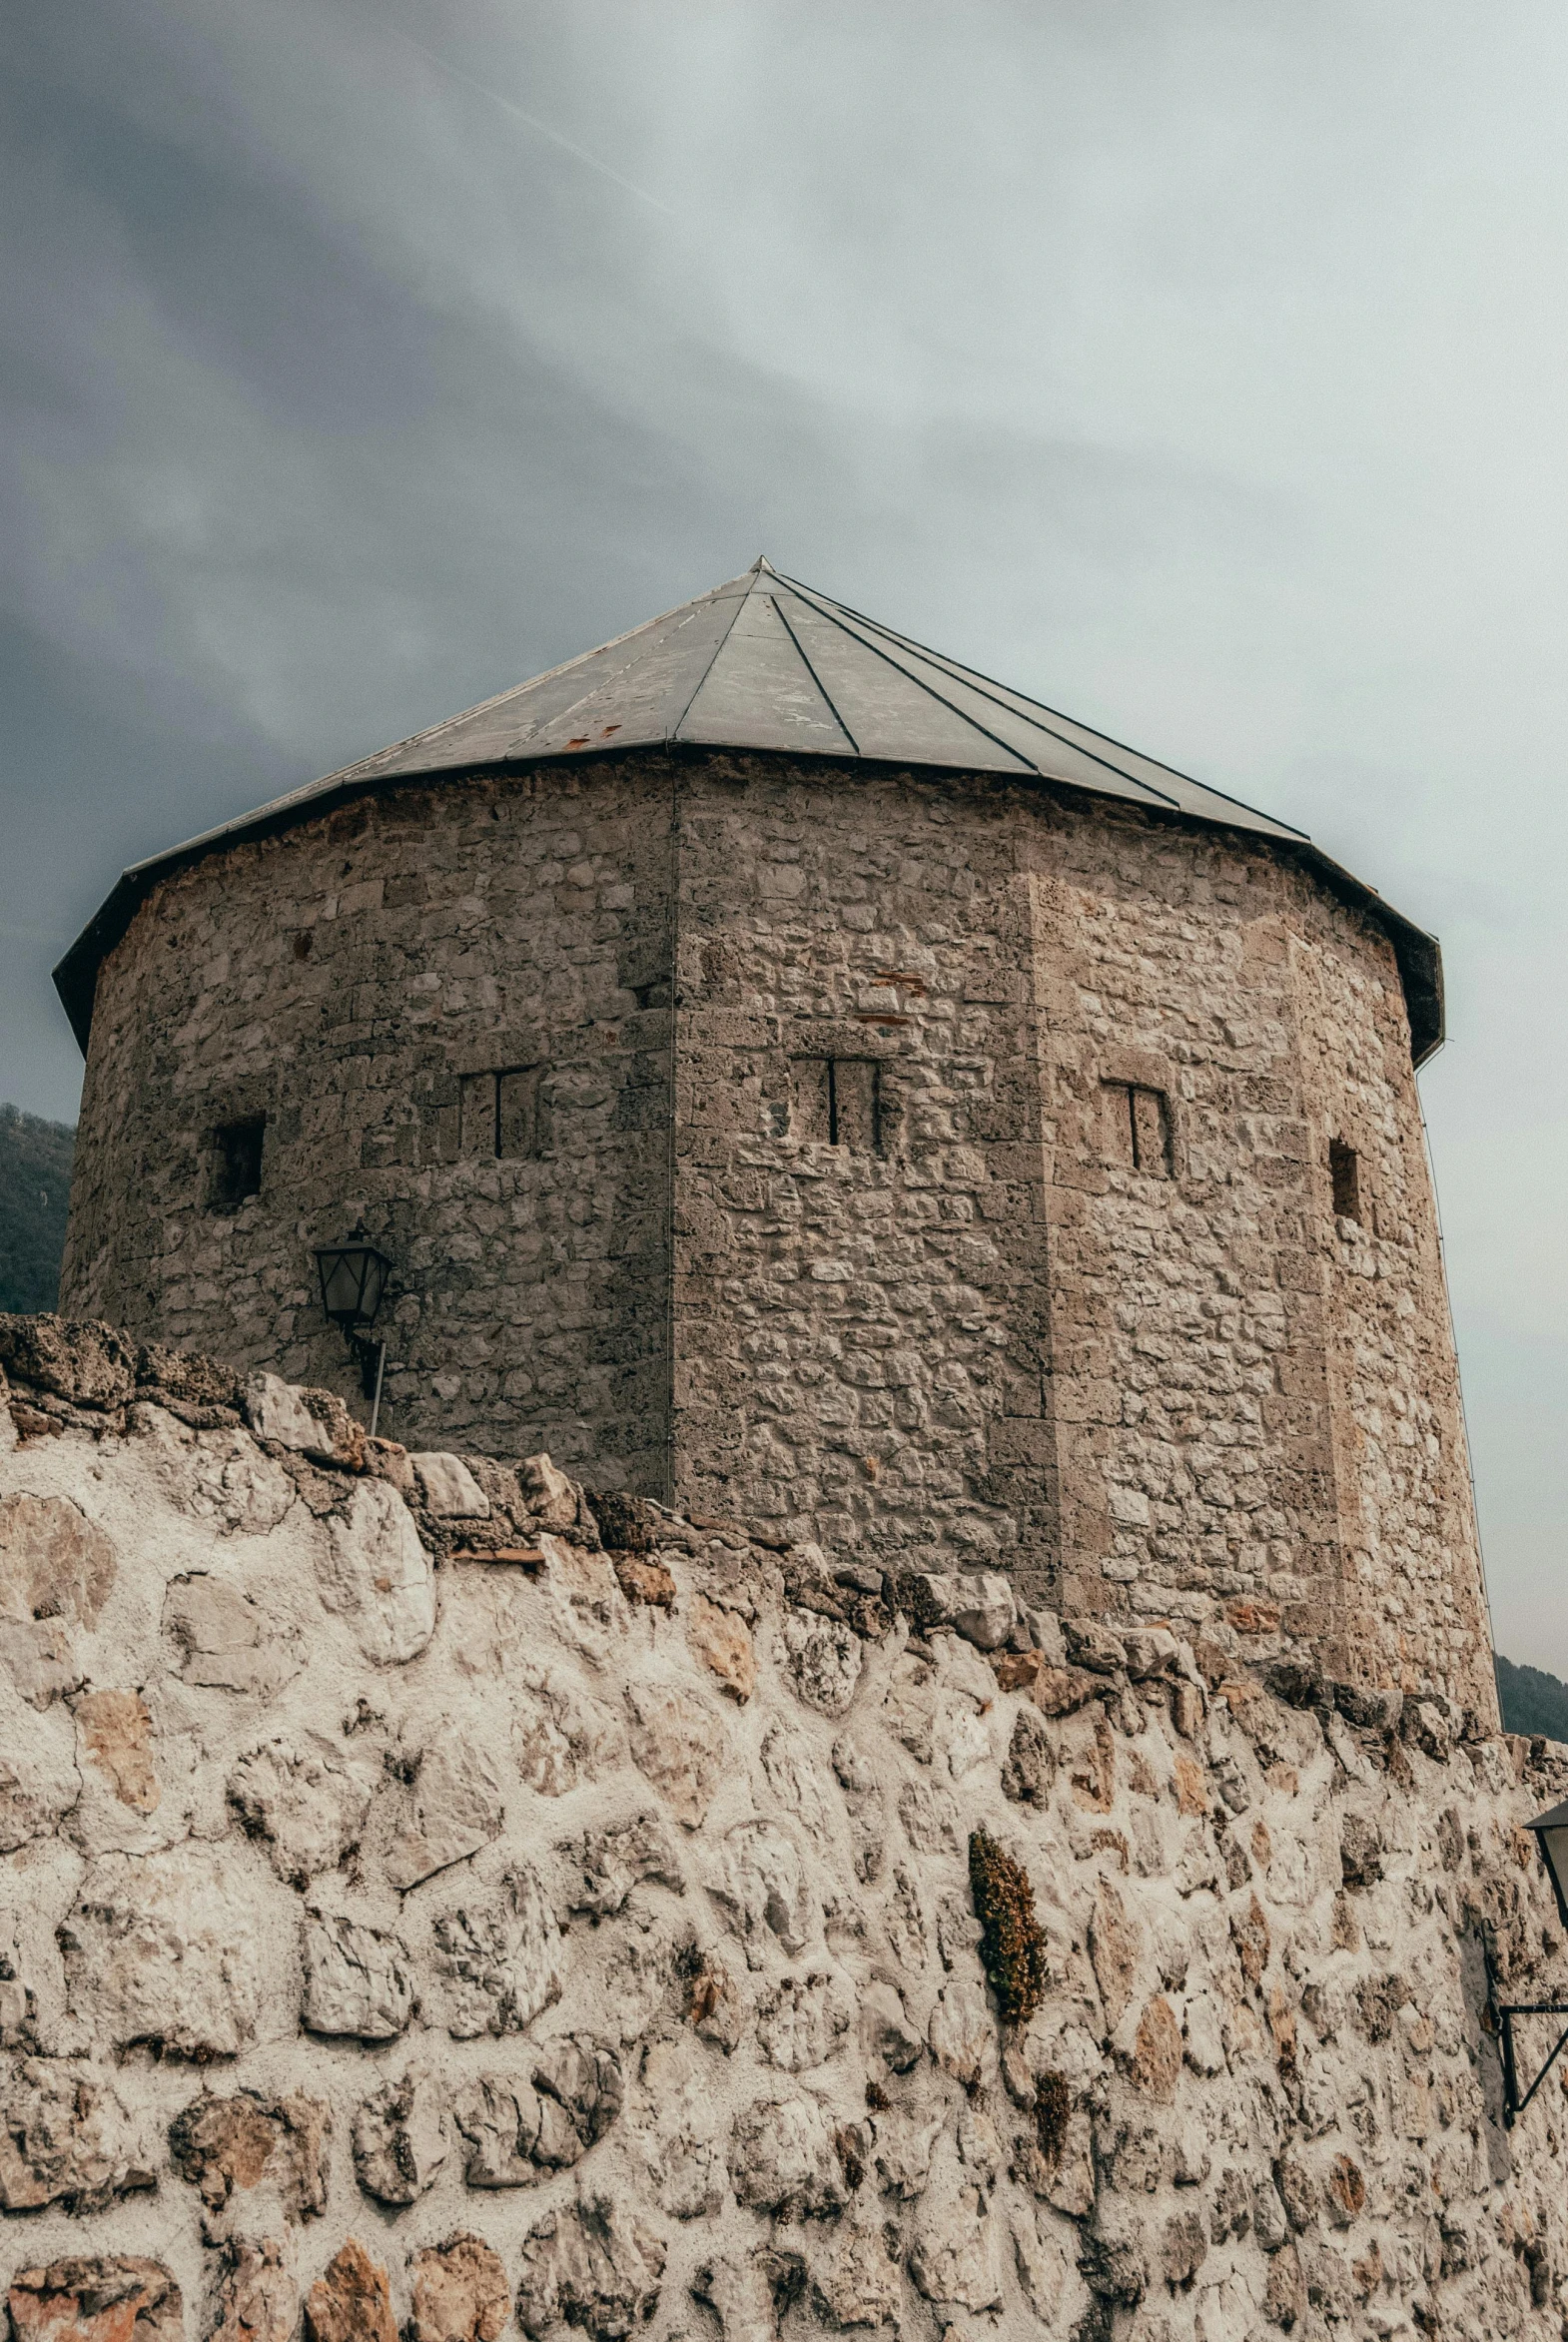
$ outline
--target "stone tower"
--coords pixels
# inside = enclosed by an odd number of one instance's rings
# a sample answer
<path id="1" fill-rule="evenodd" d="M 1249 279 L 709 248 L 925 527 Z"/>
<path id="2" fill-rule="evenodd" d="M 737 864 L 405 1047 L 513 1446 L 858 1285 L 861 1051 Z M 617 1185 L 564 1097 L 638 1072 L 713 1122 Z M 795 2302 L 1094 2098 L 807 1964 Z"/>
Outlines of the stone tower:
<path id="1" fill-rule="evenodd" d="M 1437 945 L 1298 834 L 757 564 L 738 579 L 485 705 L 127 872 L 56 975 L 88 1060 L 62 1306 L 173 1343 L 353 1392 L 356 1372 L 316 1297 L 312 1251 L 360 1220 L 393 1260 L 384 1428 L 414 1443 L 553 1454 L 580 1476 L 731 1513 L 871 1559 L 1002 1568 L 1071 1611 L 1174 1620 L 1190 1632 L 1218 1612 L 1280 1649 L 1311 1648 L 1343 1678 L 1437 1688 L 1492 1713 L 1488 1639 L 1448 1310 L 1413 1071 L 1442 1038 Z"/>

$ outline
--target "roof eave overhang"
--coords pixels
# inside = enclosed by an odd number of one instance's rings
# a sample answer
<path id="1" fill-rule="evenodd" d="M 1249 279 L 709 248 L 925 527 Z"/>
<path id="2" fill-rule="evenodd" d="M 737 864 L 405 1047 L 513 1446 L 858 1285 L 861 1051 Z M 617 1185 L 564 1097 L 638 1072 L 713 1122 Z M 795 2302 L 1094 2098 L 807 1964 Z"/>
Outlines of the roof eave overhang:
<path id="1" fill-rule="evenodd" d="M 274 806 L 225 824 L 127 869 L 53 971 L 53 981 L 85 1059 L 89 1045 L 98 970 L 127 933 L 140 907 L 158 884 L 211 855 L 267 838 L 334 811 L 348 801 L 400 788 L 511 773 L 550 764 L 612 761 L 640 754 L 677 754 L 694 759 L 719 754 L 804 757 L 851 771 L 869 766 L 953 777 L 961 768 L 910 760 L 841 755 L 812 749 L 758 747 L 749 743 L 643 741 L 586 749 L 568 759 L 555 750 L 462 766 L 348 775 L 338 787 L 298 793 Z M 1446 1034 L 1440 944 L 1308 840 L 1285 839 L 1155 804 L 1133 807 L 1119 796 L 1110 802 L 1184 828 L 1222 830 L 1303 864 L 1338 897 L 1374 918 L 1388 935 L 1398 966 L 1407 1009 L 1413 1065 L 1418 1069 L 1440 1048 Z M 1093 807 L 1105 807 L 1106 798 L 1073 782 L 1027 772 L 976 771 L 968 777 L 1035 784 Z"/>

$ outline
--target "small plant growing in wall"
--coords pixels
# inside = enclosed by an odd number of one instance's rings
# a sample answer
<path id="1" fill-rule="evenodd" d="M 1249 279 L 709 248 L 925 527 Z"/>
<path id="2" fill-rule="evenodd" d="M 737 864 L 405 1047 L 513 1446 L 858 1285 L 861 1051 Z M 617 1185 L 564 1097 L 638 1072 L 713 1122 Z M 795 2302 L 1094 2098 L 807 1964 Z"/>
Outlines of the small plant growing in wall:
<path id="1" fill-rule="evenodd" d="M 982 1930 L 980 1953 L 1005 2020 L 1025 2024 L 1042 2003 L 1046 1982 L 1046 1941 L 1035 1915 L 1033 1890 L 1026 1871 L 984 1830 L 976 1830 L 969 1840 L 969 1867 L 974 1909 Z"/>

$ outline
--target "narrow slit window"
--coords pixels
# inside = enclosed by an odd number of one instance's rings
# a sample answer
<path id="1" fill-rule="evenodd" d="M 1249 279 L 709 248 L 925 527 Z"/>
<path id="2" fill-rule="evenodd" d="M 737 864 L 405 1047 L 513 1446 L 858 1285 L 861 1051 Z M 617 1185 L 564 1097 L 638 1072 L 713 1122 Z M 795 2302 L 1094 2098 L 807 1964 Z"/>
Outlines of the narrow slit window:
<path id="1" fill-rule="evenodd" d="M 791 1132 L 796 1138 L 859 1153 L 880 1153 L 882 1140 L 881 1071 L 879 1060 L 807 1058 L 792 1061 Z"/>
<path id="2" fill-rule="evenodd" d="M 1335 1216 L 1360 1223 L 1362 1215 L 1359 1187 L 1359 1170 L 1357 1152 L 1340 1139 L 1333 1139 L 1329 1147 L 1329 1166 L 1332 1195 L 1332 1205 Z"/>
<path id="3" fill-rule="evenodd" d="M 1172 1177 L 1172 1128 L 1169 1102 L 1165 1093 L 1149 1086 L 1112 1082 L 1103 1085 L 1108 1159 L 1115 1165 L 1163 1179 Z"/>
<path id="4" fill-rule="evenodd" d="M 236 1213 L 245 1200 L 261 1191 L 266 1116 L 255 1116 L 218 1127 L 213 1134 L 209 1207 L 215 1212 L 229 1214 Z"/>
<path id="5" fill-rule="evenodd" d="M 542 1066 L 485 1071 L 461 1077 L 459 1103 L 459 1151 L 464 1157 L 481 1156 L 499 1160 L 523 1159 L 539 1154 L 541 1141 L 540 1093 Z"/>

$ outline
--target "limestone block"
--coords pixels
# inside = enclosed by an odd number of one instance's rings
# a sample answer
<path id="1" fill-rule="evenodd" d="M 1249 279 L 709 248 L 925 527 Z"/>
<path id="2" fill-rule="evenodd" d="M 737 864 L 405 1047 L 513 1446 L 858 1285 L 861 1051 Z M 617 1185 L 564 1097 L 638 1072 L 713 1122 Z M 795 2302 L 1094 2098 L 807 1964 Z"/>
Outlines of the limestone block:
<path id="1" fill-rule="evenodd" d="M 124 1404 L 135 1384 L 135 1351 L 122 1333 L 102 1323 L 68 1320 L 54 1314 L 0 1313 L 0 1365 L 11 1377 L 85 1407 L 109 1411 Z"/>
<path id="2" fill-rule="evenodd" d="M 853 1994 L 846 1978 L 837 1970 L 818 1970 L 781 1979 L 759 2000 L 756 2027 L 758 2044 L 769 2063 L 786 2072 L 801 2072 L 820 2066 L 840 2048 L 854 2018 Z"/>
<path id="3" fill-rule="evenodd" d="M 489 1502 L 467 1465 L 456 1455 L 441 1450 L 412 1453 L 408 1459 L 416 1479 L 419 1495 L 428 1513 L 443 1518 L 488 1518 L 490 1510 Z"/>
<path id="4" fill-rule="evenodd" d="M 955 1631 L 976 1648 L 988 1652 L 1000 1649 L 1006 1643 L 1018 1616 L 1013 1590 L 1006 1578 L 987 1572 L 956 1579 L 949 1618 Z"/>
<path id="5" fill-rule="evenodd" d="M 594 2342 L 621 2342 L 654 2316 L 667 2252 L 663 2240 L 645 2219 L 609 2198 L 592 2195 L 547 2216 L 531 2230 L 522 2247 L 516 2302 L 517 2322 L 531 2342 L 542 2342 L 559 2325 L 582 2330 Z"/>
<path id="6" fill-rule="evenodd" d="M 1074 1713 L 1102 1694 L 1106 1688 L 1103 1679 L 1080 1668 L 1042 1666 L 1036 1674 L 1032 1690 L 1035 1703 L 1047 1716 L 1058 1717 Z"/>
<path id="7" fill-rule="evenodd" d="M 751 2252 L 719 2253 L 704 2262 L 691 2279 L 690 2293 L 714 2314 L 724 2342 L 776 2342 L 779 2326 L 773 2281 L 781 2272 L 782 2255 Z M 795 2255 L 790 2264 L 790 2277 L 804 2278 L 804 2267 Z M 799 2291 L 799 2282 L 787 2286 L 789 2292 Z"/>
<path id="8" fill-rule="evenodd" d="M 185 1682 L 269 1699 L 275 1696 L 304 1667 L 306 1654 L 296 1626 L 242 1585 L 214 1573 L 193 1573 L 173 1579 L 165 1599 L 163 1624 L 180 1651 L 179 1671 Z"/>
<path id="9" fill-rule="evenodd" d="M 859 2218 L 845 2217 L 830 2233 L 830 2240 L 813 2257 L 813 2296 L 835 2329 L 878 2328 L 896 2323 L 904 2298 L 896 2231 L 891 2240 L 885 2226 L 864 2216 Z"/>
<path id="10" fill-rule="evenodd" d="M 729 1738 L 717 1713 L 674 1685 L 632 1683 L 625 1693 L 631 1718 L 628 1738 L 632 1758 L 648 1780 L 663 1793 L 677 1818 L 690 1829 L 699 1828 L 722 1778 L 729 1755 Z"/>
<path id="11" fill-rule="evenodd" d="M 74 1905 L 60 1931 L 69 2005 L 103 2043 L 122 2049 L 144 2041 L 185 2056 L 236 2055 L 256 2037 L 263 2006 L 264 1959 L 261 1918 L 251 1887 L 221 1850 L 187 1845 L 142 1856 L 111 1854 L 90 1863 Z"/>
<path id="12" fill-rule="evenodd" d="M 207 2342 L 293 2342 L 300 2318 L 299 2294 L 284 2241 L 266 2236 L 256 2240 L 231 2238 L 225 2246 L 221 2272 L 214 2296 L 213 2321 Z"/>
<path id="13" fill-rule="evenodd" d="M 1090 2298 L 1078 2274 L 1076 2240 L 1071 2227 L 1019 2205 L 1011 2212 L 1010 2227 L 1017 2269 L 1027 2298 L 1042 2326 L 1052 2333 L 1073 2331 Z"/>
<path id="14" fill-rule="evenodd" d="M 385 1860 L 386 1876 L 401 1892 L 474 1853 L 500 1833 L 504 1817 L 499 1774 L 481 1740 L 454 1722 L 443 1725 L 427 1737 L 417 1733 L 404 1738 L 402 1770 L 412 1775 L 403 1813 Z"/>
<path id="15" fill-rule="evenodd" d="M 432 2075 L 411 2067 L 403 2075 L 390 2080 L 364 2101 L 356 2113 L 353 2126 L 353 2154 L 360 2185 L 381 2201 L 402 2206 L 414 2202 L 434 2183 L 448 2152 L 447 2126 L 442 2094 Z"/>
<path id="16" fill-rule="evenodd" d="M 545 1530 L 560 1530 L 572 1527 L 578 1519 L 578 1489 L 552 1462 L 547 1454 L 541 1453 L 525 1459 L 518 1467 L 518 1483 L 533 1519 Z"/>
<path id="17" fill-rule="evenodd" d="M 939 1988 L 928 2024 L 928 2043 L 938 2064 L 965 2087 L 979 2087 L 996 2065 L 996 2028 L 983 1990 L 978 1983 L 956 1976 Z"/>
<path id="18" fill-rule="evenodd" d="M 536 1669 L 524 1677 L 515 1695 L 512 1748 L 523 1782 L 540 1795 L 559 1797 L 622 1761 L 626 1746 L 625 1726 L 605 1705 L 584 1696 L 560 1670 Z"/>
<path id="19" fill-rule="evenodd" d="M 1125 1652 L 1128 1674 L 1137 1681 L 1176 1673 L 1179 1660 L 1180 1647 L 1174 1633 L 1164 1628 L 1136 1628 L 1125 1631 L 1120 1638 Z"/>
<path id="20" fill-rule="evenodd" d="M 1015 1802 L 1043 1807 L 1048 1804 L 1056 1770 L 1055 1754 L 1051 1739 L 1039 1715 L 1029 1708 L 1020 1707 L 1014 1722 L 1008 1753 L 1002 1774 L 1003 1794 Z"/>
<path id="21" fill-rule="evenodd" d="M 90 2062 L 29 2058 L 20 2063 L 0 2086 L 0 2209 L 11 2212 L 35 2210 L 56 2202 L 77 2211 L 103 2210 L 114 2197 L 157 2186 L 156 2163 L 144 2124 L 134 2119 L 106 2073 Z"/>
<path id="22" fill-rule="evenodd" d="M 803 2095 L 758 2099 L 738 2113 L 732 2127 L 728 2159 L 730 2179 L 738 2201 L 757 2210 L 788 2218 L 829 2217 L 841 2210 L 848 2195 L 844 2170 L 835 2147 L 830 2118 L 814 2099 Z"/>
<path id="23" fill-rule="evenodd" d="M 1180 2025 L 1167 1997 L 1158 1993 L 1148 2002 L 1139 2021 L 1130 2068 L 1135 2083 L 1149 2095 L 1168 2105 L 1175 2099 L 1183 2052 Z"/>
<path id="24" fill-rule="evenodd" d="M 1127 1664 L 1127 1647 L 1115 1632 L 1101 1622 L 1090 1618 L 1065 1618 L 1061 1624 L 1069 1661 L 1073 1666 L 1099 1674 L 1112 1675 L 1124 1670 Z"/>
<path id="25" fill-rule="evenodd" d="M 151 1716 L 139 1692 L 106 1690 L 86 1693 L 76 1705 L 79 1757 L 104 1775 L 115 1799 L 134 1813 L 145 1815 L 157 1810 L 162 1794 L 153 1760 Z"/>
<path id="26" fill-rule="evenodd" d="M 909 2201 L 922 2195 L 928 2183 L 934 2151 L 944 2125 L 941 2108 L 920 2112 L 896 2106 L 892 2111 L 878 2116 L 875 2125 L 875 2167 L 882 2190 Z"/>
<path id="27" fill-rule="evenodd" d="M 623 2079 L 618 2055 L 610 2045 L 587 2035 L 574 2035 L 539 2044 L 529 2056 L 527 2078 L 482 2072 L 458 2088 L 454 2101 L 454 2119 L 465 2141 L 465 2180 L 470 2187 L 497 2188 L 537 2184 L 555 2170 L 573 2166 L 617 2119 L 623 2103 Z"/>
<path id="28" fill-rule="evenodd" d="M 295 1452 L 312 1453 L 320 1448 L 322 1434 L 301 1390 L 270 1373 L 258 1371 L 248 1378 L 242 1401 L 248 1424 L 257 1437 Z"/>
<path id="29" fill-rule="evenodd" d="M 542 1579 L 549 1628 L 567 1649 L 578 1653 L 594 1664 L 605 1663 L 623 1640 L 627 1631 L 627 1608 L 609 1556 L 540 1531 L 536 1540 L 546 1559 Z"/>
<path id="30" fill-rule="evenodd" d="M 918 1854 L 935 1857 L 957 1855 L 960 1845 L 960 1827 L 958 1810 L 950 1793 L 939 1785 L 917 1775 L 906 1780 L 899 1793 L 898 1812 L 908 1841 Z"/>
<path id="31" fill-rule="evenodd" d="M 708 1952 L 694 1958 L 689 1969 L 689 2018 L 696 2033 L 720 2047 L 726 2055 L 732 2053 L 746 2033 L 751 2004 L 727 1966 Z"/>
<path id="32" fill-rule="evenodd" d="M 137 2255 L 64 2259 L 47 2266 L 20 2269 L 11 2282 L 8 2303 L 14 2342 L 183 2342 L 183 2305 L 181 2289 L 163 2264 Z"/>
<path id="33" fill-rule="evenodd" d="M 10 1853 L 36 1839 L 46 1839 L 56 1831 L 81 1797 L 81 1779 L 76 1760 L 75 1721 L 61 1707 L 39 1716 L 25 1708 L 9 1684 L 0 1683 L 0 1853 Z"/>
<path id="34" fill-rule="evenodd" d="M 784 1648 L 790 1677 L 803 1704 L 824 1715 L 839 1716 L 849 1708 L 859 1681 L 863 1659 L 861 1640 L 852 1627 L 810 1611 L 792 1607 L 786 1611 L 783 1626 Z"/>
<path id="35" fill-rule="evenodd" d="M 335 1744 L 320 1734 L 303 1732 L 266 1742 L 241 1759 L 229 1779 L 227 1795 L 250 1834 L 264 1842 L 276 1873 L 291 1885 L 303 1889 L 316 1875 L 337 1869 L 351 1848 L 359 1843 L 374 1788 L 365 1768 L 350 1761 Z"/>
<path id="36" fill-rule="evenodd" d="M 386 2268 L 374 2262 L 360 2241 L 351 2235 L 307 2294 L 305 2305 L 305 2330 L 309 2342 L 398 2342 Z"/>
<path id="37" fill-rule="evenodd" d="M 287 2221 L 296 2222 L 320 2215 L 326 2209 L 329 2174 L 327 2141 L 333 2123 L 327 2102 L 295 2091 L 275 2100 L 251 2089 L 231 2095 L 206 2095 L 195 2100 L 176 2117 L 169 2134 L 172 2160 L 181 2177 L 199 2189 L 211 2231 L 253 2231 L 263 2224 L 257 2203 L 243 2200 L 263 2188 Z"/>
<path id="38" fill-rule="evenodd" d="M 499 2258 L 489 2246 L 470 2234 L 458 2234 L 439 2244 L 418 2250 L 409 2257 L 412 2311 L 405 2342 L 497 2342 L 509 2316 L 511 2304 L 505 2273 Z"/>
<path id="39" fill-rule="evenodd" d="M 628 2108 L 628 2125 L 642 2157 L 656 2202 L 663 2211 L 684 2221 L 712 2215 L 722 2202 L 725 2180 L 723 2158 L 716 2141 L 717 2112 L 708 2057 L 690 2038 L 652 2040 L 643 2053 L 637 2098 Z"/>
<path id="40" fill-rule="evenodd" d="M 447 2030 L 458 2039 L 522 2031 L 562 1993 L 564 1973 L 561 1935 L 537 1870 L 521 1861 L 503 1875 L 496 1888 L 438 1916 L 433 1924 L 437 1975 L 441 1985 Z"/>
<path id="41" fill-rule="evenodd" d="M 434 1628 L 436 1606 L 434 1572 L 406 1506 L 388 1482 L 372 1479 L 355 1482 L 347 1517 L 334 1513 L 325 1524 L 326 1535 L 316 1548 L 319 1587 L 325 1608 L 345 1618 L 368 1659 L 385 1664 L 403 1664 L 425 1647 Z"/>
<path id="42" fill-rule="evenodd" d="M 617 1827 L 591 1831 L 561 1847 L 573 1880 L 568 1890 L 568 1909 L 608 1917 L 620 1912 L 635 1885 L 652 1878 L 678 1894 L 685 1892 L 684 1875 L 667 1827 L 656 1813 L 644 1813 Z"/>
<path id="43" fill-rule="evenodd" d="M 617 1552 L 613 1556 L 614 1573 L 621 1592 L 630 1604 L 672 1613 L 676 1606 L 678 1589 L 672 1572 L 665 1562 L 652 1555 Z"/>
<path id="44" fill-rule="evenodd" d="M 396 1935 L 311 1907 L 306 1913 L 302 1941 L 304 1979 L 302 2022 L 309 2031 L 374 2040 L 393 2039 L 407 2024 L 414 2001 L 407 1949 Z"/>
<path id="45" fill-rule="evenodd" d="M 193 1430 L 165 1407 L 140 1401 L 128 1410 L 127 1430 L 138 1441 L 139 1461 L 149 1464 L 169 1505 L 184 1516 L 216 1523 L 223 1534 L 264 1536 L 280 1524 L 298 1496 L 295 1484 L 281 1463 L 260 1449 L 247 1433 L 238 1429 Z"/>
<path id="46" fill-rule="evenodd" d="M 894 2072 L 907 2073 L 919 2062 L 925 2043 L 920 2033 L 910 2022 L 902 1995 L 894 1983 L 884 1978 L 871 1980 L 860 1994 L 859 2039 L 867 2060 Z"/>
<path id="47" fill-rule="evenodd" d="M 21 1698 L 40 1710 L 81 1682 L 79 1647 L 81 1632 L 95 1625 L 116 1579 L 117 1563 L 114 1548 L 74 1502 L 62 1497 L 16 1493 L 0 1498 L 0 1660 Z"/>
<path id="48" fill-rule="evenodd" d="M 818 1930 L 818 1911 L 801 1856 L 793 1840 L 771 1821 L 755 1820 L 734 1825 L 725 1837 L 710 1889 L 745 1948 L 748 1965 L 761 1966 L 770 1937 L 793 1956 L 802 1952 Z"/>
<path id="49" fill-rule="evenodd" d="M 810 1841 L 829 1843 L 842 1823 L 842 1804 L 825 1767 L 790 1719 L 773 1724 L 763 1739 L 760 1756 L 769 1791 L 797 1818 Z M 865 1786 L 873 1789 L 869 1774 Z"/>
<path id="50" fill-rule="evenodd" d="M 139 1692 L 106 1689 L 78 1694 L 70 1704 L 75 1718 L 77 1768 L 81 1791 L 65 1826 L 71 1842 L 89 1856 L 112 1852 L 143 1853 L 174 1844 L 188 1835 L 193 1815 L 199 1744 L 190 1732 L 166 1729 L 171 1710 L 180 1704 L 164 1685 L 158 1686 L 156 1717 Z"/>
<path id="51" fill-rule="evenodd" d="M 743 1618 L 697 1593 L 688 1609 L 687 1631 L 694 1653 L 716 1678 L 722 1692 L 745 1705 L 756 1688 L 757 1660 L 750 1630 Z"/>
<path id="52" fill-rule="evenodd" d="M 1121 1892 L 1110 1880 L 1100 1880 L 1097 1905 L 1091 1924 L 1089 1943 L 1092 1961 L 1105 2012 L 1108 2032 L 1116 2029 L 1132 1997 L 1141 1954 L 1141 1938 L 1135 1922 L 1130 1921 Z"/>

